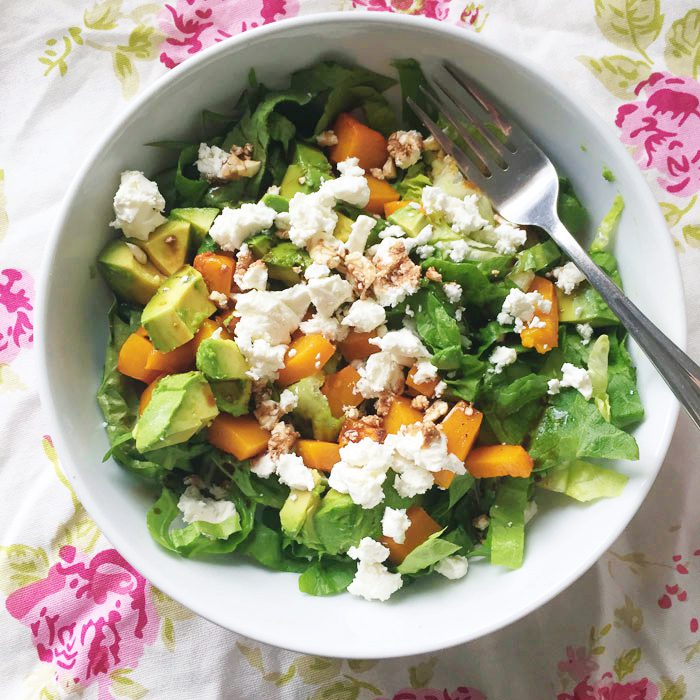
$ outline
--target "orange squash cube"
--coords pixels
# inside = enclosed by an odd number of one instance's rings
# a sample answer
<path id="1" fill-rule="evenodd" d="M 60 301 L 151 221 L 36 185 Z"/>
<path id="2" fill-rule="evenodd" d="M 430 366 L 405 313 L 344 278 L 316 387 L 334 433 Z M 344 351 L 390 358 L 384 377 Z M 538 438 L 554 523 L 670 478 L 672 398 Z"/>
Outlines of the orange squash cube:
<path id="1" fill-rule="evenodd" d="M 285 364 L 278 374 L 278 383 L 282 386 L 288 386 L 308 376 L 318 373 L 335 352 L 335 346 L 327 340 L 320 334 L 310 334 L 301 336 L 293 341 L 289 346 L 284 360 Z"/>
<path id="2" fill-rule="evenodd" d="M 524 448 L 519 445 L 494 445 L 475 448 L 466 457 L 466 467 L 470 474 L 476 478 L 489 478 L 507 476 L 529 478 L 534 464 L 533 460 Z"/>
<path id="3" fill-rule="evenodd" d="M 366 177 L 370 192 L 370 196 L 369 201 L 365 208 L 368 211 L 373 214 L 382 215 L 387 204 L 400 200 L 400 194 L 390 183 L 385 180 L 380 180 L 368 175 Z"/>
<path id="4" fill-rule="evenodd" d="M 296 444 L 296 449 L 298 454 L 302 459 L 307 467 L 320 470 L 327 473 L 331 472 L 333 466 L 340 461 L 340 457 L 339 453 L 340 445 L 336 443 L 316 440 L 298 440 Z"/>
<path id="5" fill-rule="evenodd" d="M 397 543 L 391 538 L 383 535 L 380 539 L 381 543 L 390 550 L 389 561 L 395 565 L 400 565 L 408 555 L 413 550 L 428 539 L 432 535 L 441 530 L 442 528 L 424 509 L 418 506 L 413 506 L 407 509 L 407 515 L 411 522 L 405 534 L 405 541 L 401 544 Z"/>
<path id="6" fill-rule="evenodd" d="M 343 416 L 344 412 L 343 410 L 344 406 L 358 406 L 363 400 L 363 396 L 354 391 L 360 376 L 356 369 L 352 365 L 348 365 L 339 371 L 326 377 L 322 390 L 328 401 L 331 412 L 334 417 L 339 418 Z"/>
<path id="7" fill-rule="evenodd" d="M 359 166 L 365 170 L 382 167 L 388 158 L 387 141 L 381 133 L 367 126 L 348 113 L 340 113 L 336 119 L 332 128 L 338 140 L 337 144 L 330 148 L 328 155 L 331 162 L 336 164 L 352 157 L 358 158 Z"/>
<path id="8" fill-rule="evenodd" d="M 375 332 L 363 332 L 351 331 L 343 341 L 339 343 L 339 350 L 346 361 L 350 362 L 354 360 L 358 360 L 365 359 L 380 350 L 378 346 L 368 342 L 377 336 Z"/>
<path id="9" fill-rule="evenodd" d="M 422 412 L 412 407 L 410 399 L 400 396 L 393 397 L 388 413 L 384 418 L 384 427 L 387 433 L 392 434 L 398 433 L 401 427 L 407 425 L 422 421 L 423 417 Z"/>
<path id="10" fill-rule="evenodd" d="M 151 353 L 155 351 L 151 342 L 141 334 L 137 332 L 131 334 L 123 344 L 119 352 L 117 366 L 118 371 L 122 374 L 143 382 L 149 384 L 161 375 L 159 371 L 147 368 L 147 363 Z"/>
<path id="11" fill-rule="evenodd" d="M 535 277 L 529 289 L 530 292 L 536 291 L 540 293 L 544 299 L 551 302 L 551 310 L 547 313 L 537 312 L 537 316 L 546 326 L 539 328 L 524 328 L 521 332 L 521 344 L 527 348 L 535 348 L 538 353 L 543 354 L 558 346 L 558 332 L 559 320 L 558 301 L 555 287 L 551 281 L 542 277 Z"/>
<path id="12" fill-rule="evenodd" d="M 208 439 L 210 443 L 222 451 L 232 454 L 239 460 L 245 460 L 260 454 L 267 446 L 270 436 L 270 432 L 263 429 L 255 418 L 247 415 L 236 417 L 221 412 L 211 424 L 208 431 Z"/>

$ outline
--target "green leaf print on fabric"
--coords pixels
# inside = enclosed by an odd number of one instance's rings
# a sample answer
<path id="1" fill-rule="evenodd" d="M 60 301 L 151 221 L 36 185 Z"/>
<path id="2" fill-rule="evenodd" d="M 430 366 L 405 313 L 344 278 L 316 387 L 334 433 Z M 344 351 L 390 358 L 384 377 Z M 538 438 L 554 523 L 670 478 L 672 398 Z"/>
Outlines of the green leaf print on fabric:
<path id="1" fill-rule="evenodd" d="M 596 21 L 601 31 L 607 39 L 624 49 L 635 51 L 647 62 L 651 65 L 651 60 L 645 50 L 658 36 L 662 28 L 664 16 L 660 12 L 660 0 L 595 0 Z"/>
<path id="2" fill-rule="evenodd" d="M 638 647 L 623 652 L 615 659 L 613 669 L 618 681 L 629 675 L 633 672 L 636 665 L 640 660 L 642 655 L 641 649 Z"/>
<path id="3" fill-rule="evenodd" d="M 683 75 L 698 79 L 700 72 L 700 9 L 692 9 L 683 17 L 673 22 L 666 35 L 666 45 L 664 55 L 668 68 L 673 72 L 679 75 Z"/>
<path id="4" fill-rule="evenodd" d="M 643 61 L 633 59 L 623 55 L 613 55 L 596 58 L 588 56 L 579 56 L 578 60 L 589 69 L 594 76 L 615 96 L 622 100 L 632 100 L 637 99 L 634 90 L 638 83 L 648 78 L 651 72 L 651 67 Z"/>
<path id="5" fill-rule="evenodd" d="M 122 0 L 104 0 L 106 1 L 96 3 L 91 7 L 85 10 L 83 17 L 83 22 L 86 27 L 92 29 L 106 31 L 116 28 L 121 11 Z"/>
<path id="6" fill-rule="evenodd" d="M 8 546 L 0 546 L 0 592 L 7 595 L 18 589 L 45 578 L 49 568 L 49 559 L 43 548 L 39 547 L 35 548 L 21 543 Z"/>
<path id="7" fill-rule="evenodd" d="M 148 690 L 143 686 L 129 677 L 133 669 L 125 668 L 110 672 L 111 686 L 111 691 L 118 696 L 127 698 L 130 700 L 140 700 L 148 694 Z"/>
<path id="8" fill-rule="evenodd" d="M 700 248 L 700 225 L 685 225 L 682 230 L 684 239 L 687 245 L 692 246 L 690 247 Z"/>
<path id="9" fill-rule="evenodd" d="M 697 195 L 694 195 L 685 207 L 682 208 L 670 202 L 658 202 L 667 224 L 670 228 L 678 225 L 684 216 L 691 211 L 697 200 Z"/>
<path id="10" fill-rule="evenodd" d="M 434 657 L 409 668 L 409 680 L 412 688 L 418 688 L 430 685 L 433 678 L 435 667 L 438 659 Z"/>
<path id="11" fill-rule="evenodd" d="M 675 681 L 667 677 L 662 677 L 660 683 L 660 689 L 661 693 L 660 700 L 684 700 L 686 697 L 687 688 L 685 680 L 683 676 L 679 676 Z"/>
<path id="12" fill-rule="evenodd" d="M 625 626 L 635 632 L 639 632 L 643 626 L 644 620 L 643 612 L 641 608 L 637 607 L 629 596 L 625 594 L 625 601 L 623 606 L 614 610 L 615 622 L 615 626 Z"/>

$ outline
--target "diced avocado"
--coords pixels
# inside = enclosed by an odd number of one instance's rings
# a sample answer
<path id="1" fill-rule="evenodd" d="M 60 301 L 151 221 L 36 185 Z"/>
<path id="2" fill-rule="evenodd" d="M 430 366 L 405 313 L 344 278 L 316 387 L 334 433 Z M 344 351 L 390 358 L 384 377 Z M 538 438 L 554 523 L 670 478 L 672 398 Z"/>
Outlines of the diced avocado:
<path id="1" fill-rule="evenodd" d="M 332 170 L 330 164 L 320 149 L 297 141 L 295 145 L 291 162 L 280 185 L 280 195 L 289 200 L 298 192 L 309 193 L 318 189 L 323 179 L 333 179 Z"/>
<path id="2" fill-rule="evenodd" d="M 154 230 L 145 242 L 131 238 L 129 242 L 140 246 L 146 253 L 150 261 L 165 275 L 173 275 L 185 263 L 190 243 L 190 224 L 184 221 L 176 220 L 169 220 Z"/>
<path id="3" fill-rule="evenodd" d="M 145 452 L 185 442 L 201 429 L 210 423 L 218 414 L 215 400 L 209 385 L 201 372 L 195 371 L 165 376 L 159 381 L 147 406 L 137 422 L 133 432 L 137 451 Z"/>
<path id="4" fill-rule="evenodd" d="M 285 534 L 291 537 L 296 537 L 301 530 L 308 518 L 313 515 L 320 505 L 321 499 L 318 493 L 314 491 L 304 491 L 292 490 L 279 513 L 281 527 Z"/>
<path id="5" fill-rule="evenodd" d="M 191 340 L 203 321 L 214 313 L 218 309 L 209 299 L 209 291 L 201 274 L 189 265 L 185 265 L 177 272 L 165 280 L 143 310 L 142 321 L 155 348 L 160 351 L 167 352 Z"/>
<path id="6" fill-rule="evenodd" d="M 310 422 L 313 438 L 317 440 L 330 441 L 336 441 L 343 419 L 333 417 L 326 396 L 320 391 L 326 376 L 322 374 L 317 374 L 303 379 L 288 388 L 297 396 L 298 402 L 292 414 L 303 420 Z"/>
<path id="7" fill-rule="evenodd" d="M 356 546 L 364 536 L 377 537 L 380 533 L 380 524 L 383 508 L 365 509 L 353 503 L 349 495 L 330 489 L 321 500 L 320 505 L 311 518 L 307 518 L 302 530 L 301 539 L 308 546 L 333 554 L 345 552 L 352 546 Z"/>
<path id="8" fill-rule="evenodd" d="M 559 321 L 566 323 L 588 323 L 595 327 L 611 325 L 619 325 L 619 321 L 596 290 L 585 281 L 573 294 L 567 295 L 557 288 L 557 295 L 559 310 Z"/>
<path id="9" fill-rule="evenodd" d="M 211 207 L 192 207 L 190 208 L 179 208 L 173 209 L 170 213 L 171 218 L 188 222 L 191 226 L 194 241 L 194 245 L 198 246 L 209 231 L 214 220 L 220 214 L 220 209 Z"/>
<path id="10" fill-rule="evenodd" d="M 208 379 L 220 381 L 239 379 L 245 379 L 249 366 L 235 341 L 230 339 L 210 337 L 201 342 L 196 352 L 196 366 Z"/>
<path id="11" fill-rule="evenodd" d="M 288 212 L 289 208 L 289 200 L 278 194 L 266 193 L 262 198 L 261 203 L 273 209 L 279 213 Z"/>
<path id="12" fill-rule="evenodd" d="M 136 259 L 124 240 L 119 239 L 109 242 L 98 257 L 98 266 L 106 282 L 117 296 L 124 300 L 138 303 L 143 305 L 147 304 L 163 282 L 164 278 L 150 262 L 142 263 Z"/>
<path id="13" fill-rule="evenodd" d="M 268 233 L 260 233 L 248 238 L 245 242 L 251 251 L 256 258 L 261 258 L 269 252 L 279 239 Z"/>
<path id="14" fill-rule="evenodd" d="M 214 395 L 218 409 L 237 417 L 249 413 L 249 404 L 252 391 L 252 384 L 251 380 L 246 379 L 242 380 L 218 381 L 210 382 L 210 386 Z"/>
<path id="15" fill-rule="evenodd" d="M 493 210 L 489 199 L 483 195 L 477 187 L 470 182 L 466 180 L 458 168 L 455 159 L 442 157 L 434 159 L 431 163 L 431 167 L 434 186 L 439 188 L 449 195 L 462 199 L 468 195 L 473 194 L 478 194 L 478 206 L 481 216 L 488 221 L 493 220 Z"/>
<path id="16" fill-rule="evenodd" d="M 520 251 L 516 257 L 516 263 L 509 274 L 506 277 L 524 291 L 528 290 L 537 271 L 543 270 L 557 262 L 561 256 L 561 252 L 554 241 L 548 240 Z"/>
<path id="17" fill-rule="evenodd" d="M 350 235 L 352 226 L 354 222 L 351 218 L 339 212 L 338 213 L 338 221 L 333 233 L 334 237 L 340 240 L 341 242 L 346 243 Z"/>
<path id="18" fill-rule="evenodd" d="M 397 210 L 388 217 L 387 221 L 391 224 L 400 226 L 406 232 L 407 236 L 414 237 L 418 235 L 425 227 L 429 222 L 427 217 L 419 208 L 415 208 L 410 204 Z"/>
<path id="19" fill-rule="evenodd" d="M 311 258 L 307 252 L 299 248 L 290 242 L 283 242 L 270 249 L 262 258 L 267 265 L 269 278 L 278 280 L 290 285 L 297 284 L 301 279 L 301 274 L 311 262 Z"/>

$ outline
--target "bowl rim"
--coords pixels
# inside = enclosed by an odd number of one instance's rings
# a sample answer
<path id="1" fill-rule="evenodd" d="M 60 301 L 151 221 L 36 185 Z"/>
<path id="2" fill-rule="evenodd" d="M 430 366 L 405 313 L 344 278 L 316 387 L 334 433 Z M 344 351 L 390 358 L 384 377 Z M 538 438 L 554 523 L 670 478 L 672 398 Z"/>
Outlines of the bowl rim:
<path id="1" fill-rule="evenodd" d="M 44 332 L 50 307 L 47 296 L 51 277 L 51 268 L 60 247 L 61 234 L 82 182 L 106 145 L 141 108 L 167 86 L 194 70 L 253 39 L 270 38 L 298 27 L 346 23 L 390 24 L 425 30 L 436 35 L 447 34 L 456 39 L 474 44 L 517 65 L 531 78 L 543 83 L 558 99 L 572 108 L 588 122 L 624 168 L 626 179 L 645 197 L 656 203 L 656 199 L 638 167 L 609 125 L 593 112 L 584 112 L 556 79 L 552 79 L 531 59 L 496 43 L 496 40 L 448 23 L 428 18 L 390 13 L 329 11 L 281 20 L 240 33 L 200 52 L 161 76 L 139 93 L 127 107 L 118 114 L 102 137 L 98 139 L 75 174 L 61 202 L 57 218 L 48 238 L 39 275 L 36 299 L 36 343 L 39 363 L 38 372 L 39 395 L 58 454 L 68 458 L 71 453 L 68 439 L 61 434 L 48 367 L 48 348 Z M 568 572 L 555 586 L 543 590 L 524 604 L 512 608 L 510 614 L 473 630 L 436 641 L 403 640 L 402 645 L 387 649 L 382 653 L 329 653 L 302 642 L 283 647 L 302 653 L 349 658 L 394 658 L 439 651 L 478 639 L 514 623 L 548 602 L 569 587 L 599 560 L 602 555 L 627 527 L 639 510 L 662 466 L 677 422 L 680 404 L 675 397 L 671 397 L 670 407 L 657 438 L 660 448 L 658 461 L 647 482 L 638 489 L 630 517 L 601 538 L 593 556 Z M 102 517 L 99 502 L 84 483 L 79 471 L 73 467 L 64 470 L 80 501 L 106 538 L 148 581 L 201 617 L 223 628 L 281 649 L 274 633 L 257 630 L 253 625 L 242 625 L 236 628 L 213 619 L 209 610 L 195 598 L 182 604 L 176 582 L 161 576 L 157 565 L 139 554 L 139 547 L 123 537 L 118 524 Z M 672 337 L 683 350 L 687 342 L 687 315 L 679 261 L 669 236 L 658 242 L 670 253 L 675 276 L 669 281 L 682 304 Z M 648 226 L 661 230 L 668 228 L 657 205 Z"/>

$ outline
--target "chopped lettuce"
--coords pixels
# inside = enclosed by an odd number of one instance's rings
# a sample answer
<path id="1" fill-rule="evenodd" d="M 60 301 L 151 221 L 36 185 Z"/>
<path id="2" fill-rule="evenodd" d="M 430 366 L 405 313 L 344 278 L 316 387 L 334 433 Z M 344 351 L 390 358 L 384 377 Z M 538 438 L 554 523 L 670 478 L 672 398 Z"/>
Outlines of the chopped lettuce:
<path id="1" fill-rule="evenodd" d="M 431 567 L 444 558 L 453 554 L 461 549 L 460 545 L 440 538 L 442 531 L 432 535 L 425 541 L 419 545 L 408 554 L 401 564 L 397 567 L 397 571 L 402 574 L 415 574 L 424 569 Z"/>
<path id="2" fill-rule="evenodd" d="M 590 252 L 600 252 L 609 251 L 612 246 L 614 234 L 617 228 L 618 222 L 624 208 L 624 201 L 621 195 L 617 194 L 610 209 L 601 222 L 599 226 L 595 237 L 590 247 Z"/>
<path id="3" fill-rule="evenodd" d="M 344 591 L 353 580 L 356 570 L 356 563 L 346 559 L 342 560 L 336 558 L 324 557 L 310 565 L 299 577 L 298 585 L 300 591 L 312 595 L 331 595 Z"/>
<path id="4" fill-rule="evenodd" d="M 490 510 L 490 524 L 488 533 L 491 563 L 514 569 L 521 566 L 524 554 L 524 538 L 525 526 L 524 515 L 530 483 L 529 479 L 512 478 L 508 477 L 502 480 L 498 488 L 495 502 Z"/>
<path id="5" fill-rule="evenodd" d="M 589 462 L 578 460 L 574 460 L 561 466 L 548 471 L 542 480 L 537 482 L 537 486 L 552 491 L 563 493 L 579 501 L 589 501 L 594 499 L 615 497 L 621 494 L 628 479 L 624 474 Z"/>
<path id="6" fill-rule="evenodd" d="M 606 421 L 610 422 L 611 417 L 610 412 L 610 401 L 607 393 L 608 379 L 608 358 L 610 343 L 607 335 L 602 335 L 597 338 L 590 351 L 588 359 L 588 373 L 591 379 L 592 387 L 592 396 L 596 406 Z"/>

